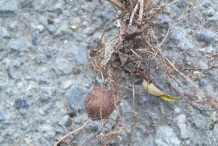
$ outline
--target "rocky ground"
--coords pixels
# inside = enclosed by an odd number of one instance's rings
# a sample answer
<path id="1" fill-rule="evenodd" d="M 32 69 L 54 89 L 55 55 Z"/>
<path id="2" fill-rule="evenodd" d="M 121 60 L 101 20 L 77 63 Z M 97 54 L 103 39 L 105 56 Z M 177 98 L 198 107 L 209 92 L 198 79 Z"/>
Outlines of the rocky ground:
<path id="1" fill-rule="evenodd" d="M 43 0 L 0 0 L 0 7 L 0 111 L 0 145 L 5 146 L 53 146 L 57 139 L 69 132 L 82 126 L 87 121 L 87 115 L 84 109 L 84 100 L 92 85 L 94 80 L 93 72 L 88 63 L 89 49 L 100 36 L 106 23 L 113 19 L 117 14 L 116 8 L 107 1 L 101 0 L 53 0 L 49 1 Z M 108 141 L 108 145 L 113 146 L 118 145 L 145 146 L 216 146 L 218 142 L 218 125 L 215 124 L 217 120 L 217 111 L 209 111 L 190 105 L 184 99 L 174 103 L 165 102 L 151 95 L 141 96 L 137 94 L 134 109 L 136 115 L 134 125 L 132 125 L 132 91 L 126 91 L 122 93 L 122 100 L 120 104 L 122 120 L 125 127 L 118 137 Z M 218 1 L 214 0 L 199 1 L 195 0 L 180 0 L 167 8 L 163 14 L 159 15 L 157 27 L 158 34 L 166 34 L 169 27 L 171 28 L 169 35 L 162 47 L 162 54 L 172 60 L 177 55 L 188 49 L 186 55 L 178 58 L 186 68 L 204 68 L 200 70 L 193 70 L 191 74 L 186 73 L 203 91 L 206 95 L 216 98 L 218 85 L 218 73 L 217 69 L 205 70 L 209 67 L 205 57 L 218 51 L 217 29 L 218 25 Z M 85 129 L 69 137 L 61 146 L 70 145 L 85 146 L 100 145 L 98 139 L 101 135 L 101 123 L 97 121 L 90 121 Z M 152 71 L 152 77 L 162 90 L 170 94 L 177 94 L 169 86 L 162 70 L 154 67 Z M 106 132 L 112 131 L 115 122 L 117 111 L 114 111 L 104 126 Z M 118 30 L 115 24 L 109 27 L 108 37 L 117 34 Z M 185 85 L 185 89 L 189 94 L 193 90 L 192 86 L 181 78 L 177 78 Z M 141 92 L 146 93 L 139 83 L 135 88 Z M 176 25 L 174 24 L 187 18 L 188 19 Z"/>

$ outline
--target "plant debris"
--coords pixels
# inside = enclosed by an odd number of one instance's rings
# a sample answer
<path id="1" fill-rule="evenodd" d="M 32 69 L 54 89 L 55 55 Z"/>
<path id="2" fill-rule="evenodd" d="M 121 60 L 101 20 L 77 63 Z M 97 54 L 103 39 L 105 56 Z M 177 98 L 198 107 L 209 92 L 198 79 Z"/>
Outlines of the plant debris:
<path id="1" fill-rule="evenodd" d="M 90 54 L 91 58 L 91 63 L 94 69 L 95 73 L 99 75 L 104 79 L 106 79 L 107 84 L 109 83 L 112 88 L 116 85 L 110 81 L 114 80 L 113 78 L 117 72 L 124 72 L 128 77 L 135 76 L 144 79 L 151 79 L 148 73 L 146 77 L 146 66 L 149 66 L 150 57 L 159 55 L 159 46 L 160 40 L 155 37 L 156 17 L 162 12 L 167 5 L 163 6 L 159 1 L 155 6 L 151 0 L 147 1 L 141 0 L 133 0 L 129 1 L 123 0 L 120 1 L 110 0 L 112 3 L 123 11 L 118 20 L 121 22 L 120 29 L 120 33 L 112 38 L 105 42 L 103 37 L 105 33 L 106 28 L 101 38 L 91 50 Z"/>
<path id="2" fill-rule="evenodd" d="M 90 53 L 91 58 L 90 59 L 91 64 L 94 69 L 95 74 L 101 76 L 103 81 L 103 85 L 113 89 L 117 92 L 119 76 L 123 71 L 128 79 L 133 76 L 146 80 L 149 84 L 152 81 L 151 76 L 150 65 L 152 61 L 158 63 L 158 68 L 162 68 L 166 77 L 171 85 L 175 91 L 189 103 L 202 108 L 209 109 L 208 106 L 212 108 L 210 103 L 205 106 L 205 102 L 196 102 L 199 96 L 207 100 L 205 95 L 199 88 L 192 80 L 191 78 L 183 73 L 184 70 L 179 70 L 176 65 L 170 60 L 162 55 L 161 46 L 166 39 L 170 32 L 170 27 L 167 32 L 165 37 L 161 36 L 156 36 L 157 30 L 157 16 L 163 12 L 166 8 L 172 4 L 177 2 L 179 0 L 172 1 L 171 3 L 167 3 L 161 0 L 155 3 L 153 0 L 111 0 L 109 1 L 122 11 L 119 16 L 119 17 L 112 20 L 107 24 L 103 33 L 98 42 L 91 48 Z M 104 36 L 109 25 L 115 20 L 120 21 L 119 34 L 105 41 Z M 181 77 L 193 86 L 193 93 L 186 93 L 180 83 L 175 79 L 180 76 Z M 216 58 L 216 54 L 208 58 L 208 63 L 209 69 L 217 68 L 214 62 L 218 62 L 213 58 Z M 171 80 L 177 81 L 180 87 L 174 87 Z M 191 8 L 191 6 L 187 6 L 187 10 Z M 174 24 L 177 25 L 183 21 L 181 21 Z M 173 98 L 173 102 L 177 100 L 177 98 Z M 168 101 L 168 98 L 162 98 Z M 181 53 L 182 56 L 186 51 Z M 186 20 L 187 18 L 183 19 Z"/>

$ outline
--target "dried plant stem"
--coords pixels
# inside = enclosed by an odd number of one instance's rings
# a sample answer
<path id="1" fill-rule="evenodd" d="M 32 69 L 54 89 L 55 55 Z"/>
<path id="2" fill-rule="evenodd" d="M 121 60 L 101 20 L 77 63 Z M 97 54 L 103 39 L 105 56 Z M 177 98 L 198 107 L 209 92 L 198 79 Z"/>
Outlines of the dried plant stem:
<path id="1" fill-rule="evenodd" d="M 164 9 L 165 9 L 171 5 L 179 1 L 180 0 L 175 0 L 170 3 L 166 5 Z"/>
<path id="2" fill-rule="evenodd" d="M 53 146 L 56 146 L 64 139 L 70 135 L 71 135 L 83 129 L 88 123 L 90 118 L 88 118 L 84 125 L 77 129 L 67 134 L 58 140 L 58 142 Z"/>
<path id="3" fill-rule="evenodd" d="M 182 51 L 179 55 L 174 58 L 176 59 L 173 59 L 173 64 L 177 64 L 179 57 L 184 54 L 189 50 L 191 49 L 187 49 L 187 50 Z"/>
<path id="4" fill-rule="evenodd" d="M 170 77 L 167 76 L 167 78 L 171 85 L 183 98 L 189 103 L 195 106 L 200 107 L 209 111 L 212 111 L 212 109 L 210 109 L 200 104 L 198 104 L 195 100 L 194 102 L 189 100 L 188 98 L 183 95 L 185 94 L 183 94 L 179 91 L 178 90 L 176 87 L 175 88 L 172 82 L 171 83 Z M 201 103 L 204 101 L 200 101 Z M 180 87 L 181 87 L 181 86 L 179 83 Z M 177 83 L 178 83 L 178 82 L 177 81 Z"/>
<path id="5" fill-rule="evenodd" d="M 101 42 L 105 33 L 108 28 L 109 25 L 113 22 L 119 18 L 120 17 L 117 17 L 111 20 L 111 21 L 107 23 L 100 38 L 100 42 Z"/>
<path id="6" fill-rule="evenodd" d="M 139 24 L 141 24 L 143 16 L 144 2 L 144 0 L 139 0 L 140 4 L 139 15 L 138 21 L 139 19 Z"/>
<path id="7" fill-rule="evenodd" d="M 204 96 L 202 91 L 197 87 L 198 86 L 194 84 L 191 80 L 178 70 L 175 66 L 169 59 L 165 58 L 164 58 L 177 73 L 178 73 L 190 83 L 191 83 L 194 88 L 195 86 L 195 88 L 198 92 L 199 93 L 201 94 L 199 95 L 203 97 Z M 167 74 L 168 71 L 166 65 L 166 63 L 164 63 L 163 57 L 159 54 L 157 54 L 158 60 L 161 62 L 164 69 Z M 145 42 L 153 52 L 157 52 L 149 42 L 142 34 L 141 36 Z M 193 106 L 195 103 L 192 102 Z M 176 90 L 177 92 L 179 91 L 177 90 Z M 190 100 L 189 102 L 191 102 Z M 172 86 L 172 83 L 171 84 Z"/>
<path id="8" fill-rule="evenodd" d="M 125 6 L 121 3 L 116 0 L 109 0 L 109 1 L 120 9 L 124 11 L 126 10 Z"/>
<path id="9" fill-rule="evenodd" d="M 133 0 L 129 0 L 130 4 L 130 7 L 132 11 L 133 9 Z"/>
<path id="10" fill-rule="evenodd" d="M 167 33 L 164 38 L 158 46 L 159 46 L 159 49 L 161 47 L 163 43 L 166 39 L 168 36 L 171 28 L 169 28 L 167 32 Z"/>
<path id="11" fill-rule="evenodd" d="M 136 53 L 133 49 L 130 49 L 136 56 L 143 60 L 143 58 Z"/>
<path id="12" fill-rule="evenodd" d="M 106 146 L 106 143 L 110 136 L 111 137 L 113 135 L 118 135 L 122 132 L 125 127 L 122 125 L 122 126 L 119 130 L 113 131 L 111 131 L 104 136 L 102 143 L 103 146 Z"/>
<path id="13" fill-rule="evenodd" d="M 164 59 L 167 60 L 169 64 L 173 67 L 174 70 L 178 73 L 189 82 L 191 83 L 193 87 L 195 87 L 198 92 L 199 93 L 201 94 L 199 95 L 203 97 L 204 96 L 202 91 L 196 86 L 198 85 L 196 85 L 187 77 L 177 69 L 171 61 L 167 58 Z"/>
<path id="14" fill-rule="evenodd" d="M 134 9 L 130 18 L 130 21 L 129 26 L 131 26 L 133 22 L 134 16 L 135 15 L 138 8 L 138 6 L 139 2 L 136 3 L 138 4 L 136 4 Z"/>
<path id="15" fill-rule="evenodd" d="M 191 8 L 189 4 L 186 9 L 186 17 L 183 19 L 175 23 L 174 26 L 175 26 L 188 19 L 189 19 L 188 16 L 188 10 Z"/>
<path id="16" fill-rule="evenodd" d="M 111 38 L 106 42 L 108 42 L 112 41 L 114 39 L 119 38 L 119 35 L 118 35 L 116 36 L 115 36 Z M 117 42 L 117 41 L 118 40 L 114 41 Z"/>
<path id="17" fill-rule="evenodd" d="M 154 48 L 153 47 L 146 38 L 147 37 L 144 37 L 141 33 L 141 36 L 150 49 L 151 49 L 152 53 L 155 52 L 156 52 Z"/>
<path id="18" fill-rule="evenodd" d="M 24 141 L 25 142 L 22 142 L 14 143 L 12 146 L 24 145 L 33 146 L 35 145 L 28 143 Z"/>

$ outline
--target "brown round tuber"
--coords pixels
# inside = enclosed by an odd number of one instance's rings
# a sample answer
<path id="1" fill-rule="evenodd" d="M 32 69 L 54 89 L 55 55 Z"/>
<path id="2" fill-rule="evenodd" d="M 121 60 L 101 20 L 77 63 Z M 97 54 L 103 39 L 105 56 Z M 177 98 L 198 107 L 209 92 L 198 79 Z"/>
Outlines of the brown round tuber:
<path id="1" fill-rule="evenodd" d="M 106 89 L 102 87 L 96 87 L 90 91 L 87 96 L 85 102 L 85 108 L 87 112 L 89 117 L 93 120 L 100 120 L 102 116 L 102 119 L 106 118 L 112 113 L 115 108 L 115 96 L 113 91 L 111 90 Z M 101 110 L 101 114 L 100 112 Z"/>

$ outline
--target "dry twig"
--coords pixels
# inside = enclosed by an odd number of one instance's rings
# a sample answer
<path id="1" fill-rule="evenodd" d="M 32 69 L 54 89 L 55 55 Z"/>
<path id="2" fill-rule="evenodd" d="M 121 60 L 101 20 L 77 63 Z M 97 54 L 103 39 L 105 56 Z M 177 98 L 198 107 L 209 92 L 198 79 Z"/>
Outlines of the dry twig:
<path id="1" fill-rule="evenodd" d="M 83 129 L 84 127 L 85 129 L 85 127 L 88 123 L 89 122 L 89 118 L 88 118 L 84 125 L 77 129 L 71 132 L 60 138 L 56 144 L 53 146 L 57 146 L 62 140 L 75 133 Z"/>
<path id="2" fill-rule="evenodd" d="M 116 0 L 109 0 L 109 1 L 120 9 L 124 11 L 126 10 L 125 6 L 123 4 Z"/>

